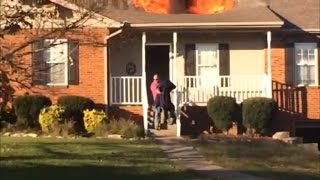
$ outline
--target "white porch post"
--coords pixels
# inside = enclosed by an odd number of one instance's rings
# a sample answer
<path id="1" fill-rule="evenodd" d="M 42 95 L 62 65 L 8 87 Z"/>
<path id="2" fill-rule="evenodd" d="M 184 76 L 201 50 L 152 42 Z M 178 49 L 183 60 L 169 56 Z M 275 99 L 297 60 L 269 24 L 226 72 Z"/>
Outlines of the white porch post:
<path id="1" fill-rule="evenodd" d="M 268 73 L 268 78 L 269 80 L 267 88 L 267 96 L 270 98 L 272 98 L 272 71 L 271 67 L 272 69 L 271 62 L 271 41 L 272 36 L 271 31 L 268 31 L 267 34 L 267 57 Z"/>
<path id="2" fill-rule="evenodd" d="M 142 81 L 141 86 L 142 100 L 143 110 L 143 114 L 144 132 L 146 136 L 148 132 L 148 103 L 147 99 L 146 82 L 146 58 L 145 56 L 146 52 L 145 48 L 146 42 L 146 34 L 147 33 L 143 32 L 142 37 Z"/>
<path id="3" fill-rule="evenodd" d="M 179 101 L 178 96 L 178 79 L 177 62 L 177 32 L 174 32 L 173 35 L 173 69 L 173 77 L 174 83 L 177 87 L 175 91 L 174 100 L 176 111 L 176 123 L 177 127 L 176 128 L 178 138 L 181 134 L 181 130 L 180 113 L 180 109 L 178 101 Z"/>

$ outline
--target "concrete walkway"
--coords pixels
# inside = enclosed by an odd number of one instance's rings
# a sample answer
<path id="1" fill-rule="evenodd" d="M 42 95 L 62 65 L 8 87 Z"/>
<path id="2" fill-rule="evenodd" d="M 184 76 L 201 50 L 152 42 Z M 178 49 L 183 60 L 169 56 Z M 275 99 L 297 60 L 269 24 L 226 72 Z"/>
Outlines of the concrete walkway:
<path id="1" fill-rule="evenodd" d="M 163 151 L 167 154 L 170 159 L 175 162 L 190 170 L 193 170 L 209 178 L 211 177 L 220 179 L 233 180 L 261 180 L 264 178 L 261 178 L 242 173 L 231 170 L 226 169 L 221 167 L 210 164 L 204 157 L 191 146 L 187 146 L 182 142 L 186 140 L 178 137 L 170 136 L 163 136 L 163 134 L 157 137 L 157 132 L 154 132 L 153 135 L 154 138 L 158 143 Z"/>

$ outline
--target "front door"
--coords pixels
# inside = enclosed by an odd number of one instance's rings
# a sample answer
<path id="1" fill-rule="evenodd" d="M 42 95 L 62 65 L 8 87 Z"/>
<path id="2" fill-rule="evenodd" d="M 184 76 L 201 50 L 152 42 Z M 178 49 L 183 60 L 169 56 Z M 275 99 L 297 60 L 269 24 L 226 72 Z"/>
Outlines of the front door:
<path id="1" fill-rule="evenodd" d="M 169 58 L 170 46 L 168 45 L 147 45 L 146 48 L 146 80 L 147 90 L 148 100 L 148 104 L 151 105 L 153 104 L 153 100 L 152 95 L 150 89 L 150 84 L 152 83 L 154 74 L 158 74 L 160 77 L 160 79 L 168 79 L 170 78 L 169 73 L 169 67 L 170 69 L 169 62 Z"/>
<path id="2" fill-rule="evenodd" d="M 199 78 L 199 82 L 198 86 L 202 87 L 206 86 L 210 86 L 211 87 L 215 85 L 217 85 L 217 77 L 219 77 L 219 63 L 218 44 L 215 44 L 207 43 L 205 44 L 196 44 L 196 73 Z"/>

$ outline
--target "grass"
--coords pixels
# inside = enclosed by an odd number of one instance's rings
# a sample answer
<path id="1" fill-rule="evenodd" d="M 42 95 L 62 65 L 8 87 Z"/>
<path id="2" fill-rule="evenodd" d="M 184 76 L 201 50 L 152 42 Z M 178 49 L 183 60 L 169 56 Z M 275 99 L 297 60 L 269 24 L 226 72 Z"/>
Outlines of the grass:
<path id="1" fill-rule="evenodd" d="M 249 174 L 272 179 L 320 179 L 320 156 L 315 152 L 308 151 L 295 145 L 286 144 L 281 142 L 270 140 L 257 140 L 249 139 L 240 141 L 231 138 L 222 140 L 217 139 L 213 142 L 209 142 L 205 140 L 195 141 L 191 142 L 193 146 L 203 154 L 209 160 L 215 164 L 223 167 L 237 170 Z"/>
<path id="2" fill-rule="evenodd" d="M 101 179 L 150 179 L 154 180 L 161 179 L 199 179 L 200 177 L 194 172 L 186 170 L 172 163 L 159 149 L 151 140 L 133 141 L 87 138 L 71 139 L 43 138 L 25 138 L 1 137 L 0 174 L 1 179 L 6 179 L 15 180 L 22 179 L 26 180 L 30 179 L 34 180 L 41 179 L 52 180 L 63 179 L 70 179 L 85 180 L 92 179 L 96 180 Z"/>

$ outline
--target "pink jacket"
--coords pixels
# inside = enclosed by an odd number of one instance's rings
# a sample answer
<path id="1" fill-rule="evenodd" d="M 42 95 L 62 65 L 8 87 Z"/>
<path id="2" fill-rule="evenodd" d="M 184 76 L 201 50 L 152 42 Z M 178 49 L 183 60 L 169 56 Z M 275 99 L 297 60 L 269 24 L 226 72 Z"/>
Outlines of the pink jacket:
<path id="1" fill-rule="evenodd" d="M 153 99 L 156 100 L 156 98 L 159 92 L 158 89 L 158 84 L 159 84 L 157 80 L 155 80 L 151 83 L 150 87 L 151 93 L 152 91 Z"/>

